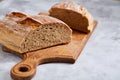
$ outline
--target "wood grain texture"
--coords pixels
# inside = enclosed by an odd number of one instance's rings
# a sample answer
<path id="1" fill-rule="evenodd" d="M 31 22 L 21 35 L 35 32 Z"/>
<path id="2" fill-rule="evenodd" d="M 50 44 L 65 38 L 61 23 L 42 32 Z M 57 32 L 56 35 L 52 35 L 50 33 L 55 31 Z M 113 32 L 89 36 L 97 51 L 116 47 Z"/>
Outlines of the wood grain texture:
<path id="1" fill-rule="evenodd" d="M 4 47 L 3 48 L 4 51 L 10 52 L 16 54 L 22 58 L 24 60 L 14 66 L 11 70 L 11 77 L 15 80 L 29 80 L 35 75 L 36 71 L 37 65 L 50 62 L 61 62 L 74 63 L 76 61 L 80 54 L 86 43 L 93 31 L 87 34 L 75 31 L 73 31 L 72 40 L 69 44 L 56 46 L 54 47 L 44 49 L 32 52 L 21 54 L 14 52 Z M 94 30 L 97 24 L 97 21 L 95 21 L 94 24 Z"/>

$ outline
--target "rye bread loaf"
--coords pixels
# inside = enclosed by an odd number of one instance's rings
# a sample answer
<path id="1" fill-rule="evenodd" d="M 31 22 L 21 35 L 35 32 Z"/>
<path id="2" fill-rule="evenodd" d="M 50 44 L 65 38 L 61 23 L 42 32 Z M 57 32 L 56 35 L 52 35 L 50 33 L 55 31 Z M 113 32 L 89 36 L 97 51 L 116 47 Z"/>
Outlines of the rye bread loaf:
<path id="1" fill-rule="evenodd" d="M 73 29 L 87 33 L 91 31 L 93 28 L 93 22 L 94 22 L 93 18 L 89 12 L 83 7 L 82 6 L 75 3 L 75 2 L 70 1 L 66 1 L 64 2 L 58 3 L 52 6 L 50 10 L 49 9 L 50 16 L 57 18 L 61 20 L 66 23 Z"/>
<path id="2" fill-rule="evenodd" d="M 57 19 L 53 18 L 49 16 L 39 15 L 33 16 L 29 16 L 25 14 L 18 12 L 13 12 L 9 14 L 0 22 L 0 43 L 6 47 L 14 51 L 19 53 L 23 53 L 36 50 L 53 46 L 60 44 L 70 43 L 69 42 L 71 41 L 72 31 L 69 27 L 68 25 L 67 25 L 63 22 Z"/>

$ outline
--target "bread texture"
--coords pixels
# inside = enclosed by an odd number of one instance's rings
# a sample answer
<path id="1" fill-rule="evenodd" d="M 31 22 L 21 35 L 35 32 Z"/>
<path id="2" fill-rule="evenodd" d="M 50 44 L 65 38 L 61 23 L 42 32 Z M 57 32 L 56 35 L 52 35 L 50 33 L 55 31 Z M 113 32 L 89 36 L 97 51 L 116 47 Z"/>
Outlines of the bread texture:
<path id="1" fill-rule="evenodd" d="M 87 33 L 91 31 L 92 31 L 93 27 L 93 24 L 94 20 L 90 13 L 82 6 L 75 3 L 76 2 L 68 1 L 64 1 L 66 2 L 61 2 L 54 5 L 53 5 L 49 11 L 50 15 L 51 16 L 59 19 L 66 23 L 73 29 Z"/>
<path id="2" fill-rule="evenodd" d="M 72 31 L 69 27 L 68 25 L 61 21 L 57 19 L 53 18 L 49 16 L 41 15 L 32 16 L 28 15 L 18 12 L 13 12 L 11 13 L 6 15 L 4 19 L 0 22 L 0 43 L 6 47 L 14 51 L 19 53 L 23 53 L 32 51 L 36 50 L 53 46 L 61 44 L 65 44 L 70 42 L 71 40 L 72 35 Z"/>

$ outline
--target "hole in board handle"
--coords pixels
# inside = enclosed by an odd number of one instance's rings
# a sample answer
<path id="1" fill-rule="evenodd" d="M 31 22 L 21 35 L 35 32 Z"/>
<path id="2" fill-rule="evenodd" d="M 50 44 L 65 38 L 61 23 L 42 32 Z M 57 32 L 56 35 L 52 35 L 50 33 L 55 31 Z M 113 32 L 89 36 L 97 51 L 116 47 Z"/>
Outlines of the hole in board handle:
<path id="1" fill-rule="evenodd" d="M 29 69 L 26 67 L 20 67 L 19 70 L 21 72 L 27 72 Z"/>

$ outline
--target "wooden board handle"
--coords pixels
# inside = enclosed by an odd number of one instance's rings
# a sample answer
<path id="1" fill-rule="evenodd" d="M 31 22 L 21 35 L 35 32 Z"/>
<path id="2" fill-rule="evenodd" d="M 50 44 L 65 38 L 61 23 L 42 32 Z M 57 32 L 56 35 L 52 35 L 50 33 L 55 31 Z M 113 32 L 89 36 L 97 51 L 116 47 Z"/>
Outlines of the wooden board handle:
<path id="1" fill-rule="evenodd" d="M 66 63 L 70 62 L 68 63 L 74 63 L 75 61 L 75 59 L 74 59 L 72 55 L 71 57 L 72 53 L 71 55 L 67 53 L 68 54 L 64 54 L 52 53 L 53 54 L 49 53 L 42 53 L 38 51 L 35 52 L 25 53 L 26 54 L 22 55 L 24 60 L 21 62 L 15 65 L 11 70 L 11 77 L 15 80 L 31 80 L 31 78 L 35 75 L 36 71 L 37 65 L 50 62 L 68 62 Z"/>
<path id="2" fill-rule="evenodd" d="M 38 62 L 37 61 L 32 59 L 26 58 L 26 59 L 19 63 L 14 66 L 11 70 L 11 77 L 15 80 L 31 80 L 31 78 L 35 75 L 36 71 L 36 66 L 37 68 Z"/>

